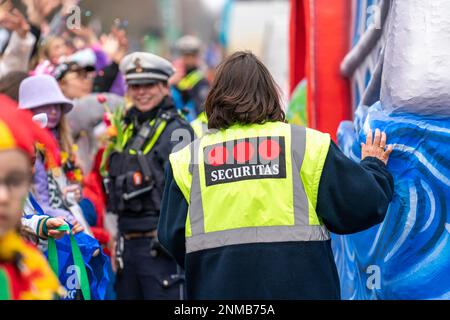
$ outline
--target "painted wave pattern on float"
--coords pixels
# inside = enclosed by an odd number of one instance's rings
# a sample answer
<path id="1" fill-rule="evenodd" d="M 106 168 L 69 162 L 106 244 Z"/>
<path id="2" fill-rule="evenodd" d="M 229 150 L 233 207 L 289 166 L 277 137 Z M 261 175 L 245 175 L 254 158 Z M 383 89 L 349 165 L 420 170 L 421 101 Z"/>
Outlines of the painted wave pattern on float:
<path id="1" fill-rule="evenodd" d="M 395 194 L 383 223 L 364 232 L 347 236 L 333 236 L 333 249 L 341 280 L 342 299 L 450 299 L 450 275 L 448 268 L 450 261 L 450 213 L 448 199 L 450 199 L 450 155 L 444 146 L 450 141 L 450 120 L 437 119 L 426 119 L 411 114 L 393 115 L 388 116 L 382 109 L 381 104 L 378 103 L 370 108 L 365 123 L 356 140 L 351 134 L 341 132 L 340 140 L 346 140 L 347 145 L 353 140 L 352 148 L 348 149 L 350 157 L 357 161 L 360 157 L 360 143 L 365 141 L 365 133 L 370 128 L 379 128 L 387 133 L 389 144 L 395 145 L 387 167 L 394 177 Z"/>

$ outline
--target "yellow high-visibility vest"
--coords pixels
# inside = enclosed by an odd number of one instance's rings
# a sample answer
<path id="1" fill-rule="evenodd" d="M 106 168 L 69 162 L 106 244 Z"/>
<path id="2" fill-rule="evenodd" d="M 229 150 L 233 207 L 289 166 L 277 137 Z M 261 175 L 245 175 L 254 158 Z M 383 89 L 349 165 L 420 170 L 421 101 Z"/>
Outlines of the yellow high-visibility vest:
<path id="1" fill-rule="evenodd" d="M 244 125 L 234 125 L 225 130 L 221 130 L 204 136 L 183 149 L 169 156 L 174 178 L 189 205 L 185 231 L 187 253 L 213 248 L 239 244 L 296 241 L 325 241 L 330 239 L 329 233 L 316 212 L 318 190 L 324 164 L 330 145 L 330 136 L 314 130 L 280 122 L 269 122 L 264 124 Z"/>
<path id="2" fill-rule="evenodd" d="M 204 112 L 200 113 L 198 117 L 190 123 L 192 127 L 197 138 L 201 138 L 208 130 L 208 120 L 205 112 L 203 111 Z"/>
<path id="3" fill-rule="evenodd" d="M 182 91 L 189 90 L 190 90 L 196 86 L 204 77 L 203 78 L 203 73 L 199 70 L 195 70 L 186 75 L 177 85 L 177 88 Z"/>

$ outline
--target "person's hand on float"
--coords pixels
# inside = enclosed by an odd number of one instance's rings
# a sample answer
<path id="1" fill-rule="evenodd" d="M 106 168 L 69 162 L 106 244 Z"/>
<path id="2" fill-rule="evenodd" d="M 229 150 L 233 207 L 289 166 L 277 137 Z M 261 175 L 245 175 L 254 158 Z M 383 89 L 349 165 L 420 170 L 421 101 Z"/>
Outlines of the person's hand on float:
<path id="1" fill-rule="evenodd" d="M 366 139 L 366 143 L 361 143 L 361 149 L 362 147 L 361 156 L 362 160 L 368 157 L 374 157 L 382 161 L 387 165 L 389 157 L 393 149 L 392 145 L 386 146 L 387 138 L 385 131 L 381 133 L 379 129 L 375 129 L 375 134 L 373 137 L 373 131 L 369 128 Z"/>

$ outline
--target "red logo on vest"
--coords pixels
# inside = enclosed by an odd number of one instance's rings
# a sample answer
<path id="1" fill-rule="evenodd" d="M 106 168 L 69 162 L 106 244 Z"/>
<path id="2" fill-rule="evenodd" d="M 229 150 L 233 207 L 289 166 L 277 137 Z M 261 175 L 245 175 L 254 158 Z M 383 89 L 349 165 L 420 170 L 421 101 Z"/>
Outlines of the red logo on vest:
<path id="1" fill-rule="evenodd" d="M 248 142 L 238 142 L 233 149 L 233 155 L 235 160 L 239 163 L 245 163 L 249 161 L 253 158 L 254 153 L 254 149 L 253 145 Z"/>
<path id="2" fill-rule="evenodd" d="M 255 179 L 281 179 L 286 177 L 285 142 L 285 137 L 253 137 L 236 140 L 232 140 L 208 146 L 204 148 L 204 158 L 206 185 L 209 186 L 226 183 Z"/>
<path id="3" fill-rule="evenodd" d="M 228 156 L 228 151 L 225 147 L 221 146 L 217 146 L 210 150 L 208 154 L 208 163 L 213 166 L 219 166 L 223 165 L 227 162 Z"/>
<path id="4" fill-rule="evenodd" d="M 279 157 L 281 149 L 279 143 L 274 140 L 268 139 L 261 142 L 258 149 L 259 154 L 262 159 L 269 161 L 273 160 Z"/>

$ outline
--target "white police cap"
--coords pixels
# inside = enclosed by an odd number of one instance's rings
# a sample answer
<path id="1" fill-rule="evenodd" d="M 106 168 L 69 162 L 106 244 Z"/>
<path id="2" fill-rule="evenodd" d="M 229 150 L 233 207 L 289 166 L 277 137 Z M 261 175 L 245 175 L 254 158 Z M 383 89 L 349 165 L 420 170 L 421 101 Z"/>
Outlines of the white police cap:
<path id="1" fill-rule="evenodd" d="M 161 81 L 165 82 L 175 73 L 175 69 L 169 61 L 163 58 L 153 54 L 145 52 L 135 52 L 124 57 L 120 64 L 120 70 L 125 76 L 127 84 L 149 84 Z"/>

